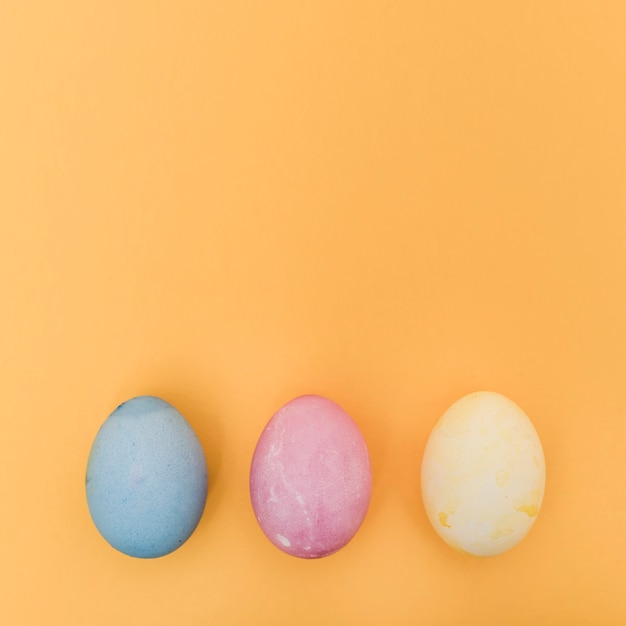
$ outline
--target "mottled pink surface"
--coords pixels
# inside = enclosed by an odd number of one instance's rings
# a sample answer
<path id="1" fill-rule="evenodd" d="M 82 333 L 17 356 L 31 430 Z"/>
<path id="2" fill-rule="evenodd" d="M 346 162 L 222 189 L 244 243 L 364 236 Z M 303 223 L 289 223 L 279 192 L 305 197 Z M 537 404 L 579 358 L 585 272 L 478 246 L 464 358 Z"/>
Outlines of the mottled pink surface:
<path id="1" fill-rule="evenodd" d="M 275 546 L 293 556 L 311 558 L 326 556 L 340 549 L 353 537 L 365 517 L 371 497 L 371 472 L 367 446 L 357 426 L 346 412 L 333 402 L 320 396 L 309 395 L 296 398 L 277 411 L 260 436 L 251 464 L 250 485 L 252 505 L 261 528 Z"/>

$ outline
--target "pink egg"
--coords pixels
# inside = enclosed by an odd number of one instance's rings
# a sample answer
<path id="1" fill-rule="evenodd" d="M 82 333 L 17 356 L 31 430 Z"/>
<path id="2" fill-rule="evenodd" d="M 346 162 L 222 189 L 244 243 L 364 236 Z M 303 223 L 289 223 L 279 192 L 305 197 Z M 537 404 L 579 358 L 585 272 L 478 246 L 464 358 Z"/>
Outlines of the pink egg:
<path id="1" fill-rule="evenodd" d="M 333 402 L 320 396 L 308 395 L 293 399 L 276 412 L 261 434 L 253 456 L 250 475 L 250 490 L 253 509 L 261 528 L 270 541 L 281 550 L 296 557 L 315 558 L 327 556 L 339 550 L 351 540 L 364 520 L 370 501 L 372 480 L 368 450 L 364 439 L 355 423 L 343 409 Z"/>

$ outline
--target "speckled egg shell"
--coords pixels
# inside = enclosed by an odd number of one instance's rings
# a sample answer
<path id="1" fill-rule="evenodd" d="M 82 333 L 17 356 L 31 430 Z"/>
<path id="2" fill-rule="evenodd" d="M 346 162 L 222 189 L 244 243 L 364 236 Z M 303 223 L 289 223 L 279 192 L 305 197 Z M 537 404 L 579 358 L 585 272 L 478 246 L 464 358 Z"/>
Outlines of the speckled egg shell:
<path id="1" fill-rule="evenodd" d="M 446 543 L 459 550 L 477 556 L 493 556 L 510 549 L 524 538 L 535 521 L 543 500 L 545 484 L 545 462 L 541 442 L 531 421 L 515 403 L 500 394 L 489 392 L 476 392 L 460 399 L 448 409 L 436 424 L 428 440 L 422 461 L 421 482 L 423 501 L 427 515 L 434 529 Z"/>
<path id="2" fill-rule="evenodd" d="M 269 540 L 282 551 L 300 558 L 314 558 L 327 556 L 339 550 L 349 542 L 362 524 L 370 502 L 372 481 L 368 450 L 364 439 L 355 423 L 346 412 L 333 402 L 320 396 L 308 395 L 292 400 L 275 413 L 260 436 L 252 460 L 250 476 L 250 491 L 252 504 L 258 523 Z"/>
<path id="3" fill-rule="evenodd" d="M 140 396 L 132 399 L 119 406 L 102 425 L 93 443 L 89 457 L 86 476 L 86 494 L 90 513 L 94 523 L 104 538 L 117 550 L 134 557 L 150 558 L 163 556 L 180 547 L 194 531 L 204 510 L 208 486 L 207 466 L 201 445 L 190 425 L 176 409 L 161 399 L 150 396 Z"/>

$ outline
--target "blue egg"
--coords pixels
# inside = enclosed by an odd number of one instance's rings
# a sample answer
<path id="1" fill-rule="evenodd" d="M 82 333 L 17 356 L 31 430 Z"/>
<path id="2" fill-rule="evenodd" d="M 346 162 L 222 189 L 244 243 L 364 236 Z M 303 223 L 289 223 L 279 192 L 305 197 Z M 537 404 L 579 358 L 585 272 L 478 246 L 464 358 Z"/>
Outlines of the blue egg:
<path id="1" fill-rule="evenodd" d="M 123 403 L 104 422 L 94 440 L 89 457 L 86 475 L 86 488 L 87 502 L 92 519 L 102 536 L 116 549 L 132 557 L 151 558 L 166 555 L 181 546 L 194 531 L 202 515 L 207 498 L 208 480 L 206 461 L 200 442 L 190 425 L 175 408 L 163 400 L 152 396 L 140 396 Z"/>

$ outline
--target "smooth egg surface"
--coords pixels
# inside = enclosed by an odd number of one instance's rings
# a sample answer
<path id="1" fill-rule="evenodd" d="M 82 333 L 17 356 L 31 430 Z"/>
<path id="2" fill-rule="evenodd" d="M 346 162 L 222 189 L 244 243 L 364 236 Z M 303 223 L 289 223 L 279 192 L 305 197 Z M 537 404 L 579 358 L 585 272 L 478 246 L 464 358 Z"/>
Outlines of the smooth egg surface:
<path id="1" fill-rule="evenodd" d="M 272 543 L 281 550 L 296 557 L 314 558 L 327 556 L 339 550 L 351 540 L 363 522 L 370 502 L 372 482 L 369 454 L 364 438 L 351 417 L 335 403 L 321 396 L 310 395 L 299 397 L 289 402 L 276 412 L 262 432 L 253 455 L 250 474 L 250 492 L 253 509 L 261 529 Z"/>
<path id="2" fill-rule="evenodd" d="M 140 396 L 123 403 L 104 422 L 94 440 L 89 457 L 86 476 L 86 493 L 90 514 L 97 528 L 105 539 L 116 549 L 133 557 L 150 558 L 163 556 L 180 547 L 194 531 L 202 515 L 207 497 L 208 479 L 205 457 L 200 443 L 191 426 L 175 408 L 163 400 L 150 396 Z"/>
<path id="3" fill-rule="evenodd" d="M 541 442 L 533 425 L 524 412 L 512 401 L 498 393 L 481 391 L 467 395 L 452 405 L 438 421 L 428 439 L 422 462 L 421 475 L 422 496 L 427 515 L 434 529 L 447 544 L 463 552 L 478 556 L 493 556 L 510 549 L 524 538 L 535 521 L 543 500 L 545 484 L 545 461 Z"/>

